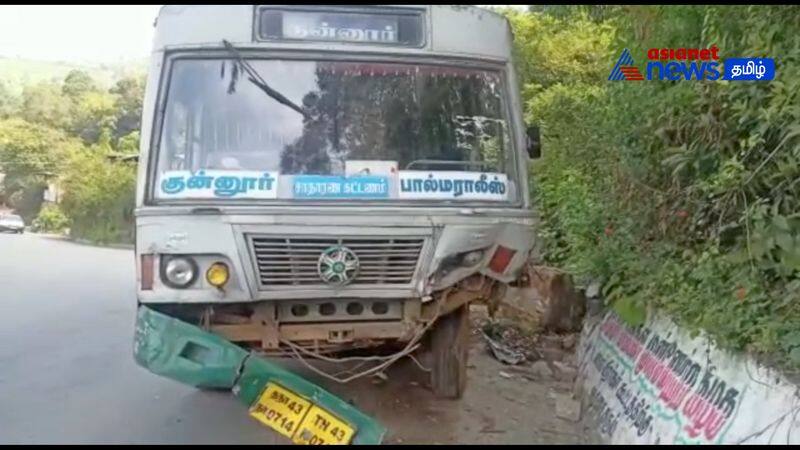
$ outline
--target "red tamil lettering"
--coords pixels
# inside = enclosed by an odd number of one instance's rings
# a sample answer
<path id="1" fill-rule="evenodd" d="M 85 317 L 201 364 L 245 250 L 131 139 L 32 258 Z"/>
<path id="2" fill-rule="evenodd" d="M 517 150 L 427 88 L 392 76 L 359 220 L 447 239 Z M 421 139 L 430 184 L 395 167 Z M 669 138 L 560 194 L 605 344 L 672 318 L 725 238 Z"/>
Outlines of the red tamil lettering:
<path id="1" fill-rule="evenodd" d="M 664 388 L 668 380 L 670 373 L 669 369 L 663 363 L 659 363 L 659 375 L 655 383 L 656 387 L 660 390 Z"/>
<path id="2" fill-rule="evenodd" d="M 621 333 L 617 343 L 620 348 L 627 356 L 633 360 L 635 360 L 639 353 L 640 352 L 641 344 L 627 332 Z"/>
<path id="3" fill-rule="evenodd" d="M 687 403 L 682 413 L 689 423 L 684 428 L 690 438 L 695 438 L 699 436 L 705 423 L 704 417 L 706 416 L 708 411 L 711 406 L 708 402 L 696 393 L 694 393 Z"/>
<path id="4" fill-rule="evenodd" d="M 639 374 L 643 369 L 648 362 L 649 360 L 648 356 L 649 354 L 650 353 L 646 352 L 641 355 L 641 356 L 636 362 L 635 366 L 634 367 L 634 372 L 635 374 Z"/>
<path id="5" fill-rule="evenodd" d="M 603 335 L 613 341 L 618 333 L 619 325 L 614 322 L 610 321 L 604 324 L 601 331 Z"/>
<path id="6" fill-rule="evenodd" d="M 663 401 L 667 403 L 674 393 L 676 387 L 675 378 L 670 374 L 667 376 L 663 377 L 664 379 L 663 385 L 660 389 L 659 396 L 658 398 Z"/>
<path id="7" fill-rule="evenodd" d="M 651 376 L 647 377 L 653 386 L 658 387 L 658 383 L 661 373 L 662 369 L 662 365 L 654 357 L 654 359 L 651 371 Z"/>
<path id="8" fill-rule="evenodd" d="M 708 427 L 714 422 L 716 418 L 720 416 L 720 412 L 710 403 L 704 400 L 705 405 L 706 405 L 701 414 L 697 415 L 694 421 L 693 426 L 695 429 L 703 431 L 705 436 L 709 434 Z"/>
<path id="9" fill-rule="evenodd" d="M 670 374 L 666 387 L 660 392 L 659 399 L 665 402 L 666 406 L 671 409 L 676 410 L 683 400 L 688 392 L 688 387 L 677 378 L 674 374 Z"/>
<path id="10" fill-rule="evenodd" d="M 646 359 L 643 372 L 647 380 L 652 384 L 654 379 L 655 379 L 658 361 L 654 357 L 651 352 L 646 352 L 642 359 Z"/>
<path id="11" fill-rule="evenodd" d="M 649 378 L 649 373 L 651 369 L 652 363 L 652 358 L 650 352 L 645 352 L 639 359 L 639 363 L 637 364 L 641 367 L 641 371 L 648 380 Z"/>
<path id="12" fill-rule="evenodd" d="M 713 407 L 714 414 L 713 418 L 710 419 L 705 427 L 704 434 L 707 440 L 712 441 L 720 431 L 722 427 L 726 422 L 726 418 L 719 409 Z"/>

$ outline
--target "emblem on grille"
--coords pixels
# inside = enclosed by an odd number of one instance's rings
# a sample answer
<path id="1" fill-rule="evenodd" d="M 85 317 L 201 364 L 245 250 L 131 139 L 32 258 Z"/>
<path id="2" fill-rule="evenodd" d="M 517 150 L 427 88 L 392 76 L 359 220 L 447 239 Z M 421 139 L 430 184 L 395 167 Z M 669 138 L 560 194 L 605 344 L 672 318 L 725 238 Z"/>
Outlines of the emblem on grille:
<path id="1" fill-rule="evenodd" d="M 337 245 L 329 248 L 322 252 L 319 258 L 317 267 L 320 278 L 325 282 L 329 284 L 341 286 L 348 284 L 358 275 L 359 267 L 359 260 L 357 256 L 353 251 L 346 247 Z"/>

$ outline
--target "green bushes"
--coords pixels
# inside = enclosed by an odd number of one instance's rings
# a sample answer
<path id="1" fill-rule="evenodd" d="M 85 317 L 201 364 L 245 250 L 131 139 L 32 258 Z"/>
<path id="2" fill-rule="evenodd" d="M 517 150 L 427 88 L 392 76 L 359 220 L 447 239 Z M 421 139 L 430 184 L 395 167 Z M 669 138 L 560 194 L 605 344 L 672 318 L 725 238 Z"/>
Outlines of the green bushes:
<path id="1" fill-rule="evenodd" d="M 37 232 L 41 232 L 60 233 L 67 229 L 69 225 L 69 219 L 57 205 L 53 204 L 47 204 L 41 208 L 38 215 L 32 223 L 32 231 Z"/>
<path id="2" fill-rule="evenodd" d="M 138 130 L 144 89 L 144 77 L 122 78 L 110 89 L 101 88 L 86 72 L 72 70 L 61 83 L 49 82 L 26 86 L 20 99 L 10 98 L 0 100 L 0 171 L 6 175 L 0 188 L 0 202 L 12 207 L 29 222 L 36 217 L 35 227 L 43 231 L 56 232 L 69 227 L 71 236 L 99 242 L 131 242 L 133 238 L 133 214 L 135 175 L 135 167 L 128 163 L 112 161 L 112 154 L 138 154 L 139 134 Z M 59 204 L 42 208 L 43 192 L 51 185 L 63 193 Z M 0 81 L 0 96 L 9 94 Z"/>
<path id="3" fill-rule="evenodd" d="M 585 7 L 560 8 L 558 16 L 545 13 L 511 13 L 521 64 L 527 121 L 542 127 L 543 159 L 532 164 L 532 191 L 541 215 L 540 233 L 546 262 L 564 267 L 582 280 L 601 279 L 606 299 L 631 323 L 641 322 L 647 309 L 659 309 L 692 330 L 706 330 L 723 347 L 777 357 L 778 361 L 800 368 L 800 250 L 800 47 L 796 38 L 800 29 L 800 9 L 795 7 L 643 6 L 604 9 L 601 19 L 590 19 Z M 608 74 L 622 49 L 629 48 L 636 62 L 644 61 L 647 47 L 707 47 L 716 43 L 722 57 L 771 55 L 777 59 L 778 75 L 774 82 L 607 82 Z M 575 40 L 583 42 L 556 56 L 546 50 Z"/>
<path id="4" fill-rule="evenodd" d="M 119 242 L 133 242 L 134 233 L 133 220 L 133 213 L 136 175 L 135 166 L 110 162 L 103 151 L 84 151 L 74 155 L 68 163 L 63 179 L 64 195 L 61 205 L 71 222 L 70 234 L 75 237 L 102 243 Z"/>
<path id="5" fill-rule="evenodd" d="M 42 195 L 48 183 L 59 171 L 65 155 L 79 144 L 61 131 L 39 124 L 31 123 L 18 118 L 0 120 L 0 169 L 5 175 L 0 186 L 0 200 L 15 209 L 28 223 L 35 218 L 42 203 Z"/>

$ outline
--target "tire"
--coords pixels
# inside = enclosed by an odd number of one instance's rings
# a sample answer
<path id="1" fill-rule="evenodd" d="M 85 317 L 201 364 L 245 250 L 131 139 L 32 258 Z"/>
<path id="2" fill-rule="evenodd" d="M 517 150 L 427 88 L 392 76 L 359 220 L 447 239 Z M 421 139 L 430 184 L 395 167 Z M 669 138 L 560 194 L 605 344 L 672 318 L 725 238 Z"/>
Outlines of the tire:
<path id="1" fill-rule="evenodd" d="M 439 398 L 457 399 L 461 398 L 466 388 L 467 374 L 467 365 L 469 350 L 469 312 L 468 305 L 464 305 L 452 313 L 438 319 L 431 332 L 430 340 L 431 362 L 430 382 L 433 393 Z"/>

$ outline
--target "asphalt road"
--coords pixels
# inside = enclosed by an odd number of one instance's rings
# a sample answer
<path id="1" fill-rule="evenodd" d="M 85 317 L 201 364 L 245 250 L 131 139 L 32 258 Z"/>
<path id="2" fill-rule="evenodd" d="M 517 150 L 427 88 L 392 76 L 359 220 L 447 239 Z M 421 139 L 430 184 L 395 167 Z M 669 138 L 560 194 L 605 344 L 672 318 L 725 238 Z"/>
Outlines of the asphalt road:
<path id="1" fill-rule="evenodd" d="M 136 365 L 131 354 L 135 315 L 134 256 L 132 251 L 82 245 L 32 234 L 18 235 L 0 234 L 0 443 L 90 443 L 264 444 L 288 442 L 249 417 L 245 408 L 228 392 L 203 392 L 157 376 Z M 578 426 L 554 417 L 553 392 L 569 388 L 555 383 L 533 383 L 501 373 L 504 369 L 476 343 L 471 353 L 469 389 L 461 401 L 434 400 L 424 386 L 424 376 L 408 362 L 392 369 L 386 382 L 377 383 L 375 379 L 334 386 L 306 373 L 310 378 L 379 419 L 390 430 L 385 443 L 581 443 Z"/>
<path id="2" fill-rule="evenodd" d="M 86 246 L 30 234 L 18 235 L 0 234 L 0 443 L 267 443 L 284 442 L 271 431 L 249 418 L 244 407 L 232 395 L 222 392 L 203 392 L 154 375 L 136 365 L 131 354 L 135 312 L 135 275 L 133 251 Z"/>

